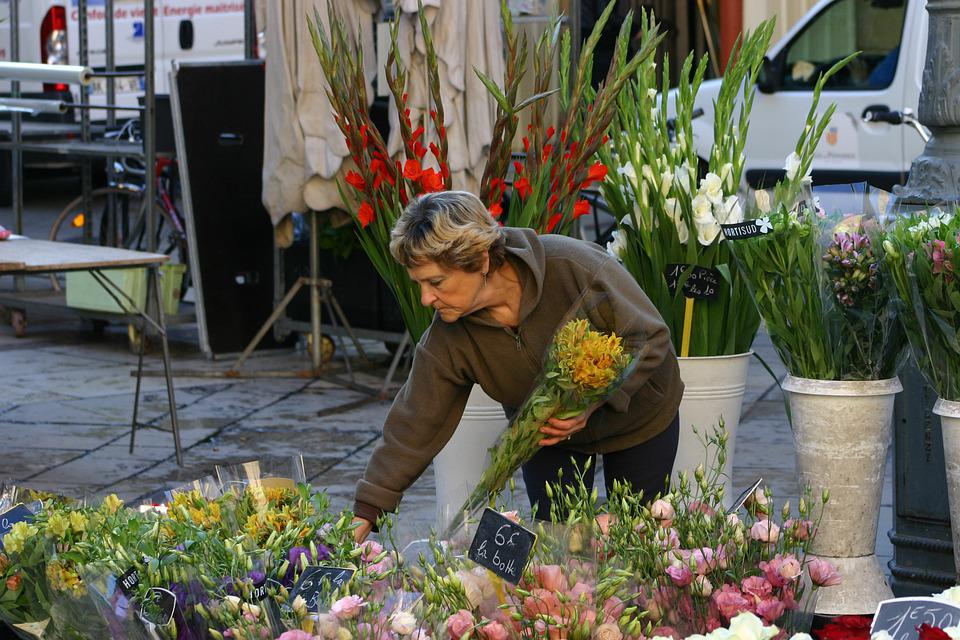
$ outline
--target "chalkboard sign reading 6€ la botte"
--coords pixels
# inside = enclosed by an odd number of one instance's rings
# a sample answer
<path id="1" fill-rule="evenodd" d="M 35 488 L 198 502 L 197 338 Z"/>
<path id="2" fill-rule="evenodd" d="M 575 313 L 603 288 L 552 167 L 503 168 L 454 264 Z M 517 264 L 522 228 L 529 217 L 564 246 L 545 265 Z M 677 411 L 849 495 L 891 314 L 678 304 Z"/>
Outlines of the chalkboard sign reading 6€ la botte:
<path id="1" fill-rule="evenodd" d="M 482 516 L 478 528 L 470 547 L 468 555 L 469 559 L 489 569 L 502 578 L 514 584 L 518 584 L 536 540 L 536 534 L 514 522 L 492 509 L 486 508 Z"/>
<path id="2" fill-rule="evenodd" d="M 306 603 L 307 612 L 317 612 L 321 604 L 330 604 L 325 601 L 333 591 L 342 587 L 349 582 L 355 572 L 353 569 L 337 567 L 311 565 L 305 568 L 294 588 L 289 595 L 289 601 L 291 605 L 298 596 L 302 597 Z"/>

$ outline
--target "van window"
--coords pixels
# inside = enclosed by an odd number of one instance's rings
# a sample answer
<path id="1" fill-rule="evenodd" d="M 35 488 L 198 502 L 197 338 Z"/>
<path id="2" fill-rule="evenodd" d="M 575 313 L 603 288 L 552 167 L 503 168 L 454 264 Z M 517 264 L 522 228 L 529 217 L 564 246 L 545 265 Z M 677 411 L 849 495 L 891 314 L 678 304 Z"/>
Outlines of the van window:
<path id="1" fill-rule="evenodd" d="M 857 50 L 862 53 L 828 81 L 826 87 L 843 90 L 878 90 L 889 86 L 893 81 L 897 66 L 905 14 L 906 0 L 837 0 L 814 17 L 786 48 L 783 54 L 783 71 L 782 88 L 786 90 L 809 90 L 813 88 L 820 74 L 837 62 Z"/>

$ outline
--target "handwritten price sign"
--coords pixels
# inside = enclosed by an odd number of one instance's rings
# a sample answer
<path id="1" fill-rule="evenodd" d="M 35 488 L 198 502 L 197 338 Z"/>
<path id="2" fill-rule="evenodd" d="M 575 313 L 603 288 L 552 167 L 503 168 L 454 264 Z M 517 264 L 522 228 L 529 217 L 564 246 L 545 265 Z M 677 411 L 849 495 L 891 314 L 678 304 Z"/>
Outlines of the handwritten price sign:
<path id="1" fill-rule="evenodd" d="M 871 636 L 878 631 L 885 630 L 896 640 L 916 640 L 920 637 L 917 628 L 925 623 L 938 628 L 954 627 L 960 624 L 960 607 L 948 601 L 930 597 L 904 597 L 884 601 L 879 604 L 870 632 Z"/>
<path id="2" fill-rule="evenodd" d="M 711 300 L 716 298 L 719 294 L 722 277 L 719 271 L 715 269 L 692 265 L 672 263 L 667 265 L 667 269 L 664 273 L 669 290 L 675 294 L 678 285 L 682 281 L 683 292 L 685 297 L 701 300 Z"/>
<path id="3" fill-rule="evenodd" d="M 318 611 L 321 603 L 335 590 L 347 584 L 355 572 L 354 569 L 323 566 L 308 566 L 303 572 L 291 593 L 288 601 L 292 604 L 296 597 L 300 596 L 306 601 L 307 611 L 313 612 Z"/>
<path id="4" fill-rule="evenodd" d="M 515 523 L 494 510 L 487 508 L 484 512 L 468 553 L 469 559 L 489 569 L 502 578 L 514 584 L 518 584 L 536 540 L 536 534 Z"/>

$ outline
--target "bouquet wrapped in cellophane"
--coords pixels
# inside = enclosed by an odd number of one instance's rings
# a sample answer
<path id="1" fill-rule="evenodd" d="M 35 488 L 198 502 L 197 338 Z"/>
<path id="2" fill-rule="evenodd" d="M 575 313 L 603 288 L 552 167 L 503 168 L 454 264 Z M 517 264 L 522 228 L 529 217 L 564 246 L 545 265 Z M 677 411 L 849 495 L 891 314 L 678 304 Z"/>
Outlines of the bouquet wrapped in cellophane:
<path id="1" fill-rule="evenodd" d="M 501 490 L 516 470 L 536 453 L 544 436 L 540 429 L 551 418 L 568 419 L 579 415 L 609 398 L 632 373 L 635 363 L 634 347 L 615 333 L 598 329 L 600 322 L 606 323 L 603 312 L 595 313 L 604 307 L 601 298 L 594 298 L 591 306 L 581 305 L 578 314 L 561 325 L 549 346 L 541 376 L 507 429 L 491 449 L 491 458 L 477 485 L 453 519 L 448 533 L 459 527 L 464 517 L 486 504 L 491 497 Z"/>

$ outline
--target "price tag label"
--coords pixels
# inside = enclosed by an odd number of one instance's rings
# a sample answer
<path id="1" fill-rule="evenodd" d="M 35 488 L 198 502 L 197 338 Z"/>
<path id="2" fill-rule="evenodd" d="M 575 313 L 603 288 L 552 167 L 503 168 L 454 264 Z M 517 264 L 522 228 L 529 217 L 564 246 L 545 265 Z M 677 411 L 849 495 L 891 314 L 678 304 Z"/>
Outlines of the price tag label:
<path id="1" fill-rule="evenodd" d="M 141 619 L 154 625 L 164 627 L 168 626 L 173 619 L 175 613 L 177 602 L 176 594 L 166 589 L 157 587 L 152 587 L 146 591 L 144 597 L 140 610 L 140 615 Z"/>
<path id="2" fill-rule="evenodd" d="M 10 532 L 14 525 L 19 522 L 29 522 L 33 520 L 34 515 L 32 511 L 23 504 L 19 504 L 0 515 L 0 550 L 3 550 L 3 537 Z"/>
<path id="3" fill-rule="evenodd" d="M 492 509 L 487 508 L 482 515 L 477 532 L 473 539 L 468 554 L 470 560 L 493 571 L 498 576 L 516 585 L 520 582 L 522 572 L 528 561 L 536 540 L 536 534 L 514 522 Z"/>
<path id="4" fill-rule="evenodd" d="M 672 263 L 667 265 L 667 269 L 664 274 L 671 294 L 675 294 L 678 284 L 683 280 L 683 292 L 685 297 L 701 300 L 715 300 L 719 294 L 722 280 L 722 276 L 718 270 L 700 266 Z"/>
<path id="5" fill-rule="evenodd" d="M 871 636 L 881 630 L 886 631 L 896 640 L 916 640 L 920 637 L 917 628 L 925 623 L 941 629 L 960 625 L 960 606 L 941 599 L 929 597 L 906 597 L 887 600 L 880 603 L 874 617 L 870 632 Z"/>
<path id="6" fill-rule="evenodd" d="M 291 605 L 298 595 L 303 598 L 307 605 L 307 611 L 313 612 L 318 611 L 320 604 L 335 590 L 347 584 L 355 573 L 354 569 L 323 566 L 307 566 L 290 594 L 289 601 Z"/>
<path id="7" fill-rule="evenodd" d="M 721 229 L 725 237 L 729 240 L 734 240 L 743 239 L 760 236 L 770 233 L 773 229 L 769 216 L 764 216 L 756 219 L 734 224 L 725 224 L 721 225 Z"/>
<path id="8" fill-rule="evenodd" d="M 139 573 L 136 567 L 132 567 L 117 578 L 117 585 L 120 590 L 126 597 L 131 598 L 135 595 L 140 579 Z"/>

